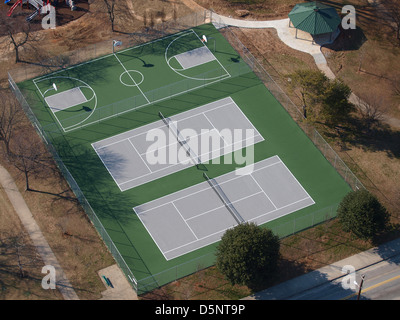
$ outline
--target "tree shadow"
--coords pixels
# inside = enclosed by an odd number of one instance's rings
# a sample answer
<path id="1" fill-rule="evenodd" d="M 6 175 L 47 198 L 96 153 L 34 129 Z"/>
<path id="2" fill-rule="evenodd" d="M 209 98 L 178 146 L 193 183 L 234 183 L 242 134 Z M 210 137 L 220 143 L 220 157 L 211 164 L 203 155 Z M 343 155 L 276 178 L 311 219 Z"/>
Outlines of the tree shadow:
<path id="1" fill-rule="evenodd" d="M 346 278 L 347 274 L 342 270 L 340 270 L 340 276 L 333 281 L 324 273 L 319 270 L 310 271 L 303 265 L 288 260 L 284 260 L 280 263 L 286 266 L 291 277 L 287 280 L 278 284 L 272 286 L 265 290 L 257 292 L 250 297 L 256 300 L 337 300 L 341 299 L 348 300 L 353 300 L 357 299 L 357 293 L 358 287 L 354 285 L 354 282 L 347 279 L 355 279 L 353 278 Z M 360 276 L 357 272 L 353 275 L 358 283 Z M 360 300 L 370 300 L 364 296 L 360 295 Z M 298 273 L 302 273 L 300 276 Z"/>
<path id="2" fill-rule="evenodd" d="M 361 148 L 367 151 L 377 152 L 378 151 L 384 151 L 389 158 L 400 158 L 400 131 L 396 131 L 392 129 L 387 125 L 380 122 L 377 122 L 371 126 L 361 119 L 353 117 L 350 117 L 346 125 L 339 128 L 334 132 L 332 131 L 324 133 L 329 137 L 334 138 L 339 138 L 346 146 L 348 148 L 352 146 Z"/>
<path id="3" fill-rule="evenodd" d="M 341 31 L 335 41 L 331 44 L 326 44 L 322 46 L 326 48 L 335 51 L 355 51 L 360 49 L 363 44 L 368 40 L 361 27 L 357 26 L 356 29 L 349 29 L 345 30 L 340 27 Z"/>

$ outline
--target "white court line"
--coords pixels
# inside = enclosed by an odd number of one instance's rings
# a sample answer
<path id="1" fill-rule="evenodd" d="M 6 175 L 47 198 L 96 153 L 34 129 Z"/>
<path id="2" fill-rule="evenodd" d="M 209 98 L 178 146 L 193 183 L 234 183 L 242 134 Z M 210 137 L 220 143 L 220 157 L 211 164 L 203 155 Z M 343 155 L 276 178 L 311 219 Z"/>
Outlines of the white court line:
<path id="1" fill-rule="evenodd" d="M 199 116 L 203 116 L 210 123 L 212 127 L 216 130 L 214 125 L 206 115 L 205 112 L 210 112 L 227 106 L 231 106 L 231 108 L 236 108 L 240 110 L 243 116 L 253 128 L 254 131 L 259 134 L 249 138 L 243 139 L 239 141 L 235 141 L 232 144 L 228 145 L 221 135 L 220 136 L 225 144 L 225 145 L 219 148 L 206 151 L 200 154 L 199 157 L 201 158 L 209 154 L 208 161 L 212 161 L 213 159 L 219 158 L 212 155 L 219 151 L 220 154 L 219 157 L 223 156 L 227 155 L 233 152 L 234 146 L 239 144 L 242 146 L 245 141 L 259 137 L 264 141 L 264 139 L 259 133 L 239 107 L 231 97 L 228 97 L 230 101 L 217 106 L 204 112 L 200 112 L 178 119 L 178 122 L 190 119 Z M 149 171 L 149 173 L 130 179 L 121 183 L 118 183 L 114 176 L 110 172 L 107 167 L 106 167 L 109 172 L 122 193 L 124 191 L 123 186 L 136 180 L 144 178 L 149 175 L 169 169 L 175 166 L 181 165 L 181 163 L 175 163 L 161 169 L 155 170 L 151 170 L 147 164 L 145 164 Z M 99 154 L 97 150 L 128 140 L 144 163 L 143 155 L 148 153 L 139 153 L 138 151 L 130 139 L 135 138 L 139 136 L 147 134 L 149 132 L 143 132 L 134 135 L 130 135 L 127 137 L 111 143 L 103 145 L 95 148 L 93 145 L 100 141 L 95 142 L 91 144 L 94 149 L 100 158 Z M 165 124 L 163 124 L 150 130 L 165 128 Z M 189 159 L 190 165 L 195 165 L 191 159 Z M 232 150 L 227 150 L 230 152 L 223 152 L 232 146 Z M 172 146 L 174 144 L 168 144 L 166 147 Z M 193 137 L 199 138 L 202 134 Z M 197 109 L 192 109 L 193 112 Z M 105 165 L 104 161 L 102 160 L 103 164 Z M 190 110 L 185 112 L 191 112 Z M 179 117 L 179 114 L 175 115 Z M 176 144 L 179 142 L 173 142 Z"/>
<path id="2" fill-rule="evenodd" d="M 253 172 L 251 175 L 254 181 L 261 190 L 249 195 L 236 200 L 231 202 L 234 204 L 259 194 L 263 193 L 272 204 L 274 205 L 275 209 L 273 210 L 267 211 L 257 216 L 245 221 L 252 221 L 271 214 L 285 208 L 307 200 L 311 200 L 313 204 L 308 204 L 299 208 L 296 208 L 296 212 L 311 205 L 316 203 L 313 200 L 306 191 L 307 197 L 303 198 L 281 207 L 277 208 L 268 196 L 263 188 L 262 189 L 253 176 Z M 180 200 L 200 192 L 207 190 L 207 188 L 193 193 L 184 197 L 178 198 L 165 203 L 162 205 L 154 207 L 148 210 L 144 211 L 136 215 L 140 215 L 146 212 L 168 204 L 172 203 L 182 218 L 185 222 L 191 220 L 208 213 L 219 209 L 225 207 L 225 205 L 222 205 L 207 211 L 194 216 L 187 219 L 184 219 L 182 215 L 176 207 L 174 203 Z M 227 227 L 211 234 L 209 234 L 201 238 L 196 237 L 197 240 L 186 243 L 182 245 L 163 252 L 164 255 L 168 253 L 189 245 L 198 241 L 200 241 L 213 236 L 222 232 L 230 228 L 231 227 Z M 265 169 L 274 165 L 282 163 L 282 162 L 279 158 L 279 162 L 262 167 L 256 170 L 259 171 Z M 226 181 L 220 184 L 223 184 L 242 177 L 236 177 Z M 285 214 L 277 218 L 279 218 L 289 214 L 293 213 L 293 211 Z M 189 252 L 200 249 L 202 247 L 198 247 L 190 251 Z M 203 247 L 211 244 L 205 244 Z M 285 168 L 290 172 L 290 169 Z M 191 231 L 193 230 L 188 226 Z M 299 183 L 300 187 L 302 185 Z M 182 254 L 189 253 L 186 252 Z"/>
<path id="3" fill-rule="evenodd" d="M 308 193 L 307 192 L 299 182 L 297 179 L 287 167 L 283 161 L 281 161 L 281 159 L 279 157 L 278 155 L 278 157 L 281 162 L 289 172 L 295 180 L 301 187 L 306 194 L 308 195 Z"/>
<path id="4" fill-rule="evenodd" d="M 39 88 L 34 78 L 33 82 L 35 85 L 41 96 L 44 97 L 43 93 L 42 92 Z"/>
<path id="5" fill-rule="evenodd" d="M 219 206 L 201 213 L 194 216 L 186 219 L 186 221 L 188 221 L 197 218 L 201 216 L 225 207 L 225 205 L 223 204 Z M 242 201 L 259 194 L 263 193 L 263 191 L 259 191 L 259 192 L 254 193 L 244 197 L 238 199 L 234 201 L 231 201 L 232 204 L 234 204 L 238 202 Z"/>
<path id="6" fill-rule="evenodd" d="M 289 207 L 307 200 L 311 200 L 312 204 L 308 203 L 292 211 L 286 213 L 276 218 L 279 218 L 303 209 L 316 203 L 315 202 L 296 179 L 297 183 L 300 185 L 307 195 L 307 197 L 297 200 L 291 203 L 278 208 L 274 204 L 267 195 L 264 189 L 260 187 L 258 183 L 256 182 L 261 191 L 256 192 L 231 202 L 234 204 L 262 193 L 266 196 L 269 201 L 274 205 L 275 209 L 267 211 L 257 216 L 245 221 L 252 221 L 272 214 L 287 207 Z M 173 257 L 166 258 L 166 254 L 180 249 L 181 248 L 185 247 L 197 242 L 213 236 L 231 228 L 230 226 L 226 228 L 200 238 L 196 237 L 198 240 L 191 241 L 174 248 L 164 251 L 160 250 L 166 259 L 167 260 L 173 259 L 184 254 L 194 251 L 211 244 L 210 242 L 198 247 L 190 249 Z M 139 216 L 139 219 L 143 222 L 139 215 L 144 214 L 151 210 L 159 208 L 172 202 L 176 209 L 174 202 L 184 199 L 201 192 L 208 190 L 207 186 L 201 189 L 191 193 L 185 196 L 173 199 L 162 204 L 141 212 L 137 214 L 133 207 L 134 212 Z M 253 174 L 258 171 L 263 170 L 278 164 L 284 164 L 278 156 L 275 156 L 279 161 L 261 167 L 255 170 L 250 174 L 255 181 Z M 186 219 L 183 218 L 182 214 L 178 212 L 185 222 L 196 218 L 205 214 L 224 207 L 226 205 L 220 205 L 220 206 Z M 244 176 L 237 176 L 222 182 L 218 183 L 222 185 L 231 181 L 242 178 Z M 170 197 L 177 193 L 183 191 L 181 190 L 149 202 L 146 204 L 156 201 L 158 201 L 163 198 Z M 196 187 L 205 182 L 203 182 L 185 189 L 187 190 Z M 219 177 L 226 176 L 233 173 L 230 172 Z M 290 172 L 293 175 L 286 165 L 285 166 L 286 170 Z"/>
<path id="7" fill-rule="evenodd" d="M 191 196 L 192 195 L 202 192 L 209 189 L 206 184 L 204 188 L 198 191 L 189 194 L 185 196 L 174 199 L 173 201 L 177 201 Z M 159 201 L 164 198 L 168 197 L 172 197 L 173 199 L 173 195 L 181 192 L 183 190 L 180 190 L 175 192 L 161 197 L 151 201 L 150 201 L 145 204 L 149 204 L 153 202 Z M 217 182 L 221 185 L 222 185 L 228 182 L 241 178 L 243 176 L 236 176 L 228 180 L 221 182 Z M 280 163 L 280 161 L 278 161 L 278 162 L 270 164 L 266 166 L 253 171 L 253 172 L 261 170 L 265 168 L 267 168 Z M 163 206 L 163 203 L 162 205 L 156 206 L 144 211 L 142 211 L 139 215 L 148 211 L 154 208 L 157 208 Z M 204 182 L 202 182 L 195 185 L 189 187 L 184 190 L 187 190 L 197 187 Z M 213 179 L 217 179 L 233 173 L 229 172 L 219 177 Z M 167 203 L 171 202 L 173 200 L 166 202 Z"/>
<path id="8" fill-rule="evenodd" d="M 214 236 L 214 235 L 225 231 L 231 228 L 229 227 L 220 230 L 203 237 L 197 240 L 186 243 L 185 244 L 166 251 L 162 251 L 164 256 L 165 257 L 164 253 L 168 253 L 176 250 L 191 244 L 205 239 Z M 279 210 L 292 205 L 311 198 L 304 198 L 293 203 L 289 204 L 277 209 L 278 210 L 274 210 L 261 214 L 258 216 L 248 220 L 246 221 L 251 221 L 275 212 Z M 209 245 L 212 243 L 208 243 L 200 247 L 196 247 L 196 248 L 188 252 L 186 252 L 180 255 L 182 255 L 193 251 Z M 305 206 L 297 209 L 296 211 L 297 211 L 301 210 L 311 205 L 307 205 Z M 278 218 L 285 216 L 285 215 L 293 213 L 294 212 L 290 212 L 286 214 L 279 217 Z M 166 261 L 174 258 L 167 259 L 166 257 Z"/>
<path id="9" fill-rule="evenodd" d="M 188 224 L 187 222 L 182 215 L 179 210 L 176 206 L 173 200 L 171 203 L 175 209 L 178 213 L 179 215 L 185 223 L 190 230 L 197 240 L 199 240 L 199 239 L 195 233 Z"/>
<path id="10" fill-rule="evenodd" d="M 150 104 L 151 103 L 147 97 L 140 88 L 139 86 L 136 82 L 132 77 L 129 72 L 122 63 L 115 53 L 114 54 L 115 58 L 119 61 L 120 64 L 131 79 L 135 85 L 147 101 Z"/>
<path id="11" fill-rule="evenodd" d="M 248 220 L 249 221 L 251 221 L 267 215 L 268 215 L 277 211 L 293 205 L 300 202 L 307 200 L 312 200 L 313 204 L 309 204 L 303 207 L 297 209 L 296 211 L 298 211 L 311 205 L 315 204 L 314 200 L 309 196 L 308 197 L 298 200 L 294 202 L 281 207 L 271 211 L 267 212 L 266 212 Z M 293 213 L 294 212 L 289 212 L 284 215 L 277 217 L 280 218 L 286 215 Z"/>
<path id="12" fill-rule="evenodd" d="M 39 82 L 44 81 L 52 79 L 71 79 L 80 82 L 81 82 L 86 86 L 79 86 L 79 88 L 81 87 L 85 87 L 89 89 L 93 92 L 93 97 L 89 100 L 87 100 L 85 95 L 82 92 L 82 94 L 88 102 L 94 99 L 95 99 L 94 107 L 91 113 L 83 120 L 71 126 L 69 126 L 65 128 L 64 127 L 59 120 L 55 113 L 47 102 L 45 98 L 41 92 L 35 80 L 33 80 L 34 83 L 36 87 L 41 94 L 43 99 L 48 107 L 51 111 L 54 117 L 63 131 L 66 132 L 70 131 L 75 129 L 68 130 L 69 128 L 73 128 L 79 125 L 91 117 L 94 113 L 97 107 L 97 96 L 95 92 L 91 86 L 89 84 L 82 80 L 73 77 L 67 76 L 53 76 L 53 74 L 46 76 L 46 78 L 39 81 L 36 81 Z"/>
<path id="13" fill-rule="evenodd" d="M 171 164 L 170 166 L 162 168 L 162 169 L 155 170 L 150 173 L 145 174 L 131 179 L 119 184 L 115 181 L 116 185 L 117 184 L 121 191 L 126 191 L 121 189 L 121 186 L 128 183 L 138 179 L 140 179 L 152 174 L 157 173 L 161 171 L 166 170 L 170 168 L 176 166 L 181 165 L 183 164 L 179 162 L 175 164 Z M 217 158 L 219 158 L 217 157 L 213 158 L 212 157 L 213 152 L 224 150 L 225 147 L 222 148 L 209 151 L 207 151 L 197 156 L 200 158 L 206 155 L 210 154 L 212 156 L 207 161 L 211 161 Z M 235 142 L 235 144 L 242 143 L 250 139 L 254 138 L 255 137 L 251 137 L 237 142 Z M 223 154 L 219 156 L 220 157 L 227 155 L 233 152 L 234 151 L 229 151 L 229 153 Z M 193 162 L 190 157 L 188 158 L 189 162 Z M 229 145 L 226 147 L 230 147 Z M 195 165 L 194 163 L 191 165 Z"/>
<path id="14" fill-rule="evenodd" d="M 34 79 L 32 80 L 38 82 L 47 80 L 47 77 L 51 75 L 51 76 L 58 73 L 67 71 L 78 67 L 87 64 L 111 57 L 114 53 L 110 53 L 110 54 L 97 58 L 69 67 L 68 68 L 53 72 L 53 73 L 41 76 Z M 123 53 L 127 51 L 142 47 L 157 42 L 165 40 L 168 38 L 173 37 L 182 33 L 189 32 L 186 30 L 173 34 L 148 42 L 143 43 L 134 47 L 127 48 L 123 50 L 117 52 L 118 54 Z"/>
<path id="15" fill-rule="evenodd" d="M 146 135 L 152 130 L 155 130 L 164 128 L 167 126 L 161 121 L 163 120 L 157 120 L 157 122 L 163 123 L 159 126 L 152 129 L 148 131 L 139 133 L 117 141 L 115 142 L 110 143 L 97 148 L 98 149 L 99 149 L 110 146 L 110 145 L 118 143 L 127 139 L 129 139 L 137 137 L 141 135 Z M 178 119 L 177 122 L 178 122 L 192 118 L 193 118 L 202 114 L 202 112 L 198 112 L 198 113 Z M 208 111 L 212 111 L 229 105 L 233 103 L 238 108 L 239 108 L 237 104 L 232 100 L 232 102 L 220 105 L 219 105 Z M 178 116 L 183 113 L 178 113 L 178 114 L 168 117 L 169 118 L 174 117 L 178 117 Z M 196 109 L 196 108 L 190 110 L 182 112 L 184 113 L 197 110 Z M 140 127 L 132 130 L 130 131 L 134 131 L 140 128 Z M 96 142 L 91 144 L 99 143 L 99 141 Z M 107 138 L 107 139 L 111 139 L 114 137 L 109 137 L 111 138 Z M 201 108 L 204 106 L 201 106 L 197 108 Z"/>
<path id="16" fill-rule="evenodd" d="M 271 202 L 275 209 L 277 209 L 276 205 L 274 203 L 266 193 L 262 187 L 261 187 L 252 174 L 250 175 L 253 180 L 257 185 L 263 192 L 270 202 Z"/>
<path id="17" fill-rule="evenodd" d="M 168 261 L 168 259 L 165 255 L 163 250 L 160 247 L 150 231 L 139 215 L 137 215 L 142 224 L 145 228 L 148 234 L 149 234 L 153 241 L 156 245 L 159 250 L 167 261 Z"/>
<path id="18" fill-rule="evenodd" d="M 228 74 L 230 78 L 231 76 L 230 74 L 226 69 L 214 55 L 212 52 L 207 46 L 204 42 L 202 42 L 200 38 L 194 30 L 192 30 L 199 39 L 203 44 L 209 51 L 214 57 L 218 62 L 227 74 L 227 76 Z"/>
<path id="19" fill-rule="evenodd" d="M 65 130 L 61 123 L 60 122 L 58 118 L 55 114 L 52 109 L 48 104 L 46 100 L 45 101 L 44 96 L 43 94 L 39 88 L 35 81 L 33 81 L 35 85 L 42 97 L 44 102 L 45 102 L 47 106 L 50 110 L 52 113 L 54 118 L 55 118 L 59 125 L 65 133 Z"/>
<path id="20" fill-rule="evenodd" d="M 67 133 L 71 131 L 80 129 L 87 126 L 92 125 L 123 114 L 134 111 L 147 106 L 152 103 L 155 103 L 172 98 L 179 95 L 204 87 L 229 78 L 232 76 L 229 73 L 217 58 L 216 59 L 223 69 L 225 70 L 226 74 L 215 78 L 216 80 L 212 79 L 208 79 L 206 84 L 201 84 L 193 88 L 176 93 L 142 105 L 137 106 L 121 112 L 107 116 L 97 120 L 83 124 L 83 122 L 87 121 L 90 117 L 95 111 L 94 109 L 91 114 L 91 115 L 79 123 L 65 128 L 63 127 L 57 117 L 56 118 L 57 121 L 62 130 Z M 94 62 L 111 57 L 113 55 L 115 56 L 116 53 L 112 53 L 107 55 L 84 62 L 49 74 L 38 77 L 32 80 L 37 88 L 40 94 L 43 96 L 41 91 L 35 83 L 38 82 L 45 81 L 53 77 L 57 74 Z M 138 45 L 134 47 L 129 48 L 116 52 L 119 54 L 145 46 L 177 36 L 168 46 L 166 50 L 167 50 L 171 43 L 180 37 L 179 35 L 183 36 L 188 35 L 192 32 L 199 38 L 199 37 L 193 29 L 189 29 L 191 30 L 186 30 L 158 39 Z M 147 101 L 149 101 L 145 95 L 141 92 Z M 175 73 L 176 71 L 171 66 L 170 67 Z M 178 73 L 180 76 L 185 77 L 184 75 Z M 197 80 L 205 80 L 203 79 L 194 79 Z M 167 62 L 169 67 L 168 60 Z"/>
<path id="21" fill-rule="evenodd" d="M 150 172 L 150 173 L 154 173 L 152 171 L 144 160 L 141 156 L 138 151 L 134 145 L 129 138 L 128 140 L 130 144 L 133 148 L 135 151 L 139 156 L 142 161 L 146 166 Z"/>
<path id="22" fill-rule="evenodd" d="M 221 75 L 217 77 L 205 79 L 187 76 L 183 74 L 182 74 L 178 71 L 184 71 L 181 69 L 176 69 L 171 66 L 169 62 L 173 57 L 174 59 L 176 55 L 172 56 L 169 59 L 167 56 L 168 51 L 173 42 L 184 36 L 190 35 L 189 34 L 189 33 L 181 35 L 175 39 L 169 44 L 165 50 L 165 60 L 170 69 L 179 75 L 188 79 L 197 80 L 203 80 L 201 81 L 208 80 L 206 81 L 217 79 L 217 81 L 226 79 L 231 77 L 231 75 L 221 63 L 209 49 L 201 40 L 197 34 L 193 29 L 190 29 L 191 32 L 194 33 L 199 40 L 202 44 L 202 45 L 206 47 L 214 57 L 215 59 L 226 73 L 225 75 Z M 225 77 L 227 78 L 222 78 Z"/>
<path id="23" fill-rule="evenodd" d="M 173 143 L 167 144 L 161 147 L 158 147 L 158 148 L 151 151 L 147 151 L 140 154 L 138 155 L 143 156 L 144 156 L 148 154 L 150 152 L 154 152 L 152 151 L 166 149 L 174 145 L 176 145 L 180 143 L 176 140 L 178 139 L 174 139 L 175 141 Z M 191 136 L 188 136 L 189 140 L 192 139 L 197 138 L 205 134 L 207 134 L 214 131 L 214 129 L 213 129 L 208 132 L 206 132 Z"/>
<path id="24" fill-rule="evenodd" d="M 219 131 L 219 130 L 216 129 L 214 125 L 210 120 L 205 113 L 206 112 L 202 112 L 202 113 L 207 120 L 211 125 L 218 133 L 223 142 L 224 142 L 225 146 L 227 146 L 227 142 L 225 140 L 221 135 Z"/>

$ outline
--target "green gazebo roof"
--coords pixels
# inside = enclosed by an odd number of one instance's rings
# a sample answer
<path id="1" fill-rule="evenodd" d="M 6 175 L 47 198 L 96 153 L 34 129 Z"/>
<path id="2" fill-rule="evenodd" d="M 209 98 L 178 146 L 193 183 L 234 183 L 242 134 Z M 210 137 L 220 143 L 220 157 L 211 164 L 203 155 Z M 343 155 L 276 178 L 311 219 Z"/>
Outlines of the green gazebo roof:
<path id="1" fill-rule="evenodd" d="M 288 15 L 295 28 L 302 30 L 311 34 L 312 35 L 316 35 L 325 33 L 329 33 L 335 31 L 341 22 L 341 19 L 337 13 L 335 8 L 316 2 L 310 2 L 297 4 Z"/>

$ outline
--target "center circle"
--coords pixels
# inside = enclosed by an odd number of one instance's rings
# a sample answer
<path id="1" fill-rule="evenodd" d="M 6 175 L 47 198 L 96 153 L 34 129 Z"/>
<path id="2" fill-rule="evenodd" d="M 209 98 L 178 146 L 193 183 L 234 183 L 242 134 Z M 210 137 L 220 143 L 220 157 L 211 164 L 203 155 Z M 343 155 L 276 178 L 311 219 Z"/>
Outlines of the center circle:
<path id="1" fill-rule="evenodd" d="M 144 80 L 144 77 L 142 73 L 136 70 L 127 70 L 120 75 L 120 82 L 124 85 L 130 87 L 137 86 L 141 84 Z"/>

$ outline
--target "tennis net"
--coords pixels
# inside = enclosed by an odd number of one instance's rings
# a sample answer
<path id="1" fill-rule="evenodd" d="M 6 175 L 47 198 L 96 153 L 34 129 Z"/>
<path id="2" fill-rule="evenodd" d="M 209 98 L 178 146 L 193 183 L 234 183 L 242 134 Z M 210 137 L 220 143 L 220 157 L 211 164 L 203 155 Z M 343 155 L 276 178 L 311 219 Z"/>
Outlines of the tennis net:
<path id="1" fill-rule="evenodd" d="M 244 223 L 245 221 L 233 205 L 215 179 L 209 178 L 205 172 L 204 171 L 203 176 L 205 178 L 212 188 L 217 194 L 226 207 L 230 212 L 238 224 Z"/>
<path id="2" fill-rule="evenodd" d="M 172 132 L 175 136 L 180 145 L 185 149 L 188 156 L 191 157 L 194 162 L 196 166 L 202 163 L 198 155 L 188 146 L 187 142 L 182 136 L 180 132 L 173 122 L 168 118 L 164 117 L 162 113 L 160 112 L 159 111 L 159 116 Z"/>

